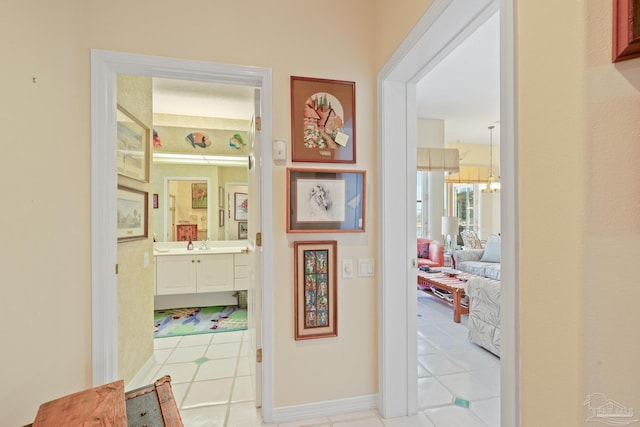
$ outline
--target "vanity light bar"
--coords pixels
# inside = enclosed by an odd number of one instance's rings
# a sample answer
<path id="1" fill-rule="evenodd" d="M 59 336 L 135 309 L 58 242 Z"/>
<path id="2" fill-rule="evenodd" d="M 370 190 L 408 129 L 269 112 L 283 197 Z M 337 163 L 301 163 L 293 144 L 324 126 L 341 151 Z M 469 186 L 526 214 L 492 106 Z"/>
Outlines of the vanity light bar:
<path id="1" fill-rule="evenodd" d="M 211 165 L 234 166 L 248 166 L 248 160 L 246 156 L 226 156 L 204 155 L 174 154 L 172 153 L 153 153 L 153 161 L 156 163 L 168 163 L 191 164 Z"/>

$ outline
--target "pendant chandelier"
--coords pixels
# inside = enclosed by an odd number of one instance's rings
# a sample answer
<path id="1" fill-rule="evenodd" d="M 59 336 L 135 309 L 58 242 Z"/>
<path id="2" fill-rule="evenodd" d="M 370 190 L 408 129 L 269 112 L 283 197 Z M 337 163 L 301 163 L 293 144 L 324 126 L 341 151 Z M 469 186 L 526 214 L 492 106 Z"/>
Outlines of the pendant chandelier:
<path id="1" fill-rule="evenodd" d="M 488 127 L 490 134 L 490 163 L 488 176 L 486 186 L 487 187 L 481 191 L 491 193 L 498 191 L 495 187 L 495 177 L 493 173 L 493 165 L 492 161 L 493 157 L 493 149 L 492 140 L 493 130 L 495 126 L 492 125 Z"/>

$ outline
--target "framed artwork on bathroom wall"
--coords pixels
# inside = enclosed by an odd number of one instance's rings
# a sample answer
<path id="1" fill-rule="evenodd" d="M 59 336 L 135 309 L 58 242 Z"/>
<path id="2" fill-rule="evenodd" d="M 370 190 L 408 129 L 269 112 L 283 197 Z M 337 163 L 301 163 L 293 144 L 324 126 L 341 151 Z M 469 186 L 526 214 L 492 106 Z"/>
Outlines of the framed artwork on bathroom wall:
<path id="1" fill-rule="evenodd" d="M 120 175 L 143 182 L 149 182 L 149 153 L 150 129 L 120 105 L 118 105 L 116 117 L 117 121 L 117 171 Z"/>
<path id="2" fill-rule="evenodd" d="M 358 232 L 365 232 L 366 199 L 365 195 L 366 181 L 366 171 L 329 169 L 293 168 L 287 168 L 287 233 L 313 233 L 330 232 L 335 233 Z"/>
<path id="3" fill-rule="evenodd" d="M 338 333 L 337 302 L 337 241 L 306 241 L 294 242 L 294 275 L 295 279 L 294 298 L 294 310 L 295 340 L 300 340 L 331 337 L 336 337 Z"/>
<path id="4" fill-rule="evenodd" d="M 613 0 L 613 19 L 612 58 L 614 63 L 635 58 L 640 57 L 640 2 L 637 0 Z"/>
<path id="5" fill-rule="evenodd" d="M 236 192 L 238 193 L 234 193 L 234 221 L 246 221 L 248 218 L 248 194 L 244 193 L 240 193 Z"/>
<path id="6" fill-rule="evenodd" d="M 117 236 L 118 242 L 123 242 L 148 238 L 148 193 L 146 192 L 119 185 L 117 191 Z"/>
<path id="7" fill-rule="evenodd" d="M 355 110 L 355 82 L 314 78 L 291 76 L 290 86 L 291 96 L 292 162 L 350 163 L 356 163 Z"/>
<path id="8" fill-rule="evenodd" d="M 207 182 L 197 182 L 191 184 L 192 209 L 207 209 L 208 205 L 208 186 Z"/>
<path id="9" fill-rule="evenodd" d="M 248 222 L 246 221 L 240 221 L 242 222 L 238 222 L 238 239 L 247 239 L 248 237 Z"/>

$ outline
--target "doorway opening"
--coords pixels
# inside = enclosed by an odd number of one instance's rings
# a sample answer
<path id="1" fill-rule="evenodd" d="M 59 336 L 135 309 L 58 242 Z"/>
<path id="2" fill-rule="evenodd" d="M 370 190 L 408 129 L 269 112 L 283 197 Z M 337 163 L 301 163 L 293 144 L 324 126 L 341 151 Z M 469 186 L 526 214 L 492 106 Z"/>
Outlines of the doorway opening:
<path id="1" fill-rule="evenodd" d="M 379 139 L 378 149 L 380 184 L 379 210 L 382 223 L 379 236 L 380 280 L 380 374 L 381 412 L 386 417 L 402 416 L 416 413 L 417 407 L 416 288 L 411 286 L 401 289 L 393 285 L 399 283 L 415 283 L 415 269 L 410 262 L 415 256 L 416 211 L 415 206 L 416 182 L 416 163 L 415 154 L 417 137 L 415 92 L 417 82 L 483 22 L 500 9 L 501 91 L 500 99 L 501 141 L 501 178 L 502 281 L 511 284 L 502 288 L 501 303 L 502 342 L 501 377 L 501 425 L 519 426 L 519 391 L 517 302 L 518 232 L 516 142 L 515 120 L 516 114 L 514 74 L 514 28 L 515 18 L 513 1 L 486 0 L 471 3 L 461 0 L 444 0 L 433 3 L 378 75 Z M 401 313 L 408 326 L 405 335 L 391 329 L 388 313 Z M 397 170 L 405 170 L 405 174 L 398 175 Z"/>
<path id="2" fill-rule="evenodd" d="M 116 75 L 124 74 L 173 79 L 215 82 L 249 86 L 260 90 L 260 113 L 262 120 L 262 130 L 255 135 L 255 145 L 259 148 L 261 141 L 271 140 L 271 71 L 267 69 L 166 58 L 96 50 L 91 51 L 91 197 L 92 239 L 91 243 L 92 283 L 92 375 L 94 385 L 111 382 L 118 378 L 118 298 L 116 219 L 116 197 L 117 179 L 116 172 Z M 272 279 L 273 275 L 271 223 L 272 178 L 270 150 L 257 151 L 262 158 L 259 185 L 263 198 L 260 217 L 256 224 L 258 230 L 262 229 L 262 247 L 256 247 L 250 238 L 248 244 L 254 248 L 256 261 L 253 265 L 252 276 L 258 278 L 257 288 L 262 292 L 262 376 L 260 390 L 255 390 L 262 395 L 263 417 L 270 418 L 273 405 L 271 400 L 272 376 L 271 341 Z"/>

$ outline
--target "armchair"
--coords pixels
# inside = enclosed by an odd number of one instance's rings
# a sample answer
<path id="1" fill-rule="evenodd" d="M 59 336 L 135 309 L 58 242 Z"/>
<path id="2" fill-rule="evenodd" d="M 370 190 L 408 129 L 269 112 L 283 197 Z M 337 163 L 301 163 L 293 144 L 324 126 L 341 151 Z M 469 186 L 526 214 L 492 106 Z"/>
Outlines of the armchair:
<path id="1" fill-rule="evenodd" d="M 466 229 L 460 232 L 460 235 L 462 239 L 464 248 L 467 249 L 484 249 L 484 246 L 481 241 L 478 237 L 475 231 Z"/>
<path id="2" fill-rule="evenodd" d="M 417 238 L 417 251 L 418 267 L 424 266 L 435 267 L 440 267 L 444 265 L 444 247 L 442 243 L 436 240 L 425 238 Z"/>

